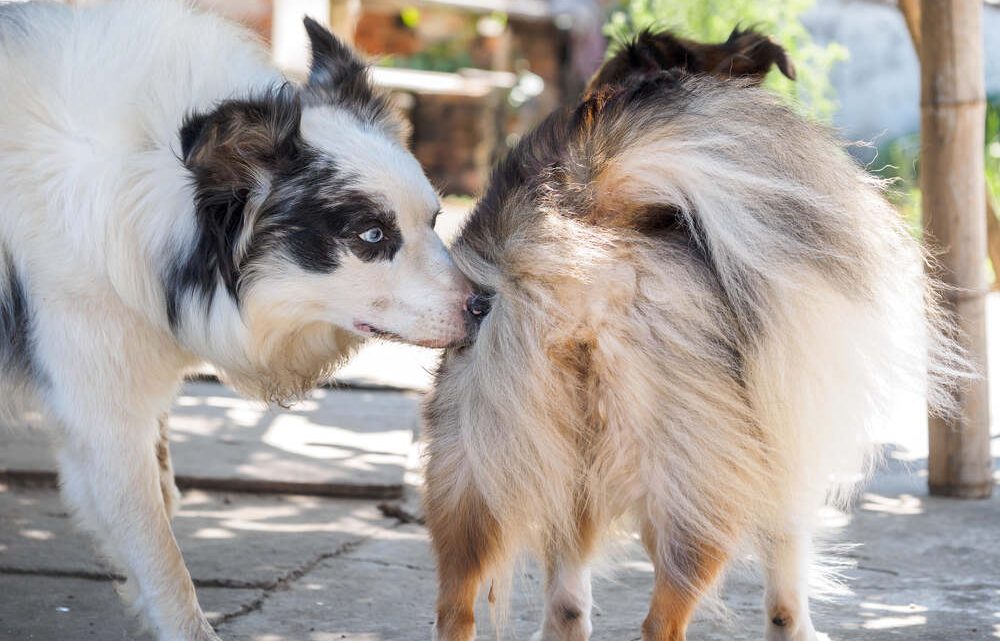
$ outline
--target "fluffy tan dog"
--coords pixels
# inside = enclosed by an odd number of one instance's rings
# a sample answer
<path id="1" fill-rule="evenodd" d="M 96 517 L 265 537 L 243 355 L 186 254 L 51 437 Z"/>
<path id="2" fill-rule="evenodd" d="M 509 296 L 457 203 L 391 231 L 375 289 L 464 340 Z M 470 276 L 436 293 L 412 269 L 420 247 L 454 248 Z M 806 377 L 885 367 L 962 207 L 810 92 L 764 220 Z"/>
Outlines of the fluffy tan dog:
<path id="1" fill-rule="evenodd" d="M 545 619 L 538 637 L 544 641 L 588 639 L 591 631 L 588 565 L 610 533 L 625 525 L 638 530 L 656 570 L 652 601 L 642 629 L 645 641 L 681 641 L 696 604 L 731 558 L 745 549 L 756 550 L 765 575 L 766 639 L 808 641 L 817 639 L 807 604 L 816 511 L 825 501 L 841 499 L 867 468 L 870 430 L 894 419 L 902 401 L 925 393 L 935 408 L 947 412 L 952 382 L 965 371 L 924 270 L 925 256 L 879 188 L 826 130 L 802 118 L 757 84 L 772 63 L 795 75 L 781 48 L 754 33 L 738 32 L 723 45 L 707 45 L 646 33 L 599 71 L 582 104 L 551 116 L 502 162 L 454 248 L 455 259 L 481 292 L 472 310 L 482 321 L 474 341 L 446 352 L 425 411 L 428 446 L 426 508 L 439 566 L 438 639 L 468 641 L 475 635 L 473 606 L 480 584 L 490 578 L 501 592 L 514 554 L 526 547 L 541 555 L 548 572 Z"/>

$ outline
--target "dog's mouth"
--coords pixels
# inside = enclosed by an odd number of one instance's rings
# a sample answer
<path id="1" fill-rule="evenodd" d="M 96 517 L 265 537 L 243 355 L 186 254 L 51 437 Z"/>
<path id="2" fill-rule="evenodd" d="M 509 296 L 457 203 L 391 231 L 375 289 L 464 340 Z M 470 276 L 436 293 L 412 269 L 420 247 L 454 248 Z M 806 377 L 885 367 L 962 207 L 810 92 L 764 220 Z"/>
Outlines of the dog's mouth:
<path id="1" fill-rule="evenodd" d="M 382 329 L 368 323 L 358 321 L 354 321 L 354 329 L 363 335 L 402 342 L 406 342 L 401 336 L 393 332 Z"/>
<path id="2" fill-rule="evenodd" d="M 413 340 L 407 339 L 394 332 L 382 329 L 368 323 L 355 321 L 354 326 L 355 330 L 365 336 L 376 338 L 407 344 L 431 348 L 440 348 L 449 347 L 452 343 L 444 343 L 439 341 L 427 340 Z"/>

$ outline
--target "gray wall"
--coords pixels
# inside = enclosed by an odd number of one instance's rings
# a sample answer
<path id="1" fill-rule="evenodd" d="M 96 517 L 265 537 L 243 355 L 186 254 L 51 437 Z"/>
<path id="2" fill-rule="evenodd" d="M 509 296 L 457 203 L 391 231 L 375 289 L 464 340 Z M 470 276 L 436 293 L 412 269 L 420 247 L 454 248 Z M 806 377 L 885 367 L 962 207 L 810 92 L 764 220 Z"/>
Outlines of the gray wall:
<path id="1" fill-rule="evenodd" d="M 850 51 L 850 60 L 837 64 L 830 78 L 837 92 L 839 109 L 834 118 L 834 125 L 849 139 L 881 142 L 917 130 L 919 126 L 919 73 L 918 64 L 902 17 L 895 5 L 875 0 L 818 0 L 816 5 L 805 18 L 806 25 L 818 43 L 837 41 Z M 1000 95 L 1000 8 L 987 6 L 984 10 L 984 47 L 987 93 Z M 944 0 L 965 2 L 976 0 Z"/>

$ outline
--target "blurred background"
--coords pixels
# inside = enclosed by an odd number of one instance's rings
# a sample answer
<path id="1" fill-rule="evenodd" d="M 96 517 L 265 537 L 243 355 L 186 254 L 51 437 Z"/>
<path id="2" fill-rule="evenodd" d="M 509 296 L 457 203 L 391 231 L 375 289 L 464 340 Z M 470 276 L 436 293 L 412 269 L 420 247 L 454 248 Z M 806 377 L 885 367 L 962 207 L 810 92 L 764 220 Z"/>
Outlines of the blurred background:
<path id="1" fill-rule="evenodd" d="M 864 142 L 852 151 L 881 176 L 900 179 L 893 196 L 912 219 L 919 215 L 919 195 L 914 188 L 919 126 L 919 67 L 897 0 L 198 0 L 194 3 L 248 25 L 271 47 L 275 61 L 291 74 L 303 74 L 309 59 L 301 17 L 310 14 L 373 59 L 375 81 L 390 90 L 413 124 L 412 148 L 443 195 L 473 197 L 482 189 L 491 163 L 524 133 L 557 106 L 575 98 L 614 42 L 648 26 L 663 27 L 700 40 L 724 40 L 736 24 L 760 28 L 788 49 L 799 73 L 795 84 L 774 73 L 768 85 L 795 100 L 804 111 L 833 125 L 848 140 Z M 988 0 L 984 16 L 986 84 L 991 104 L 985 153 L 994 197 L 1000 188 L 1000 0 Z M 96 0 L 74 0 L 75 4 L 89 4 Z"/>

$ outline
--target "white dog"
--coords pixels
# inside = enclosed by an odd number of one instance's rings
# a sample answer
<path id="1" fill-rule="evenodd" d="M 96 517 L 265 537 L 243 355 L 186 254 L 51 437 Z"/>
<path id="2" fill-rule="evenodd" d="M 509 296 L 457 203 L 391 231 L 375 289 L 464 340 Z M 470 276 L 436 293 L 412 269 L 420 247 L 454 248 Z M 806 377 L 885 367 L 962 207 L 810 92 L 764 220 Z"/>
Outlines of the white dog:
<path id="1" fill-rule="evenodd" d="M 60 428 L 59 470 L 65 499 L 126 573 L 128 590 L 161 641 L 217 640 L 204 616 L 169 525 L 176 493 L 159 418 L 169 410 L 186 368 L 205 359 L 217 366 L 227 381 L 246 393 L 272 402 L 293 398 L 323 378 L 365 336 L 382 335 L 431 346 L 448 345 L 465 338 L 468 284 L 452 264 L 433 227 L 439 201 L 414 158 L 403 149 L 404 127 L 369 82 L 365 65 L 317 23 L 306 20 L 314 57 L 308 83 L 295 87 L 269 65 L 265 49 L 242 29 L 178 3 L 123 2 L 82 10 L 47 4 L 0 5 L 0 366 L 0 389 L 7 411 L 26 402 L 40 405 Z"/>

